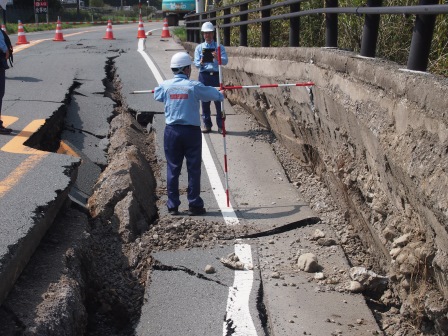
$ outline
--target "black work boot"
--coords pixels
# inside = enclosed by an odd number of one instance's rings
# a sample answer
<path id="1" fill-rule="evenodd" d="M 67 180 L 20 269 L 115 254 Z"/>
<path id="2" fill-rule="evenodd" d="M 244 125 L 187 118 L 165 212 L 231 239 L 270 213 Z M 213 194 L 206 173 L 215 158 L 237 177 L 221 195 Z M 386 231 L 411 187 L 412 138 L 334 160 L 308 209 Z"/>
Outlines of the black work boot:
<path id="1" fill-rule="evenodd" d="M 195 216 L 202 215 L 206 213 L 206 209 L 203 207 L 196 207 L 190 206 L 188 211 L 188 215 L 191 216 Z"/>
<path id="2" fill-rule="evenodd" d="M 174 215 L 179 215 L 178 207 L 173 207 L 175 208 L 168 208 L 168 210 L 169 214 Z"/>
<path id="3" fill-rule="evenodd" d="M 0 120 L 0 134 L 10 134 L 12 131 L 13 130 L 9 128 L 5 128 L 3 125 L 3 121 Z"/>

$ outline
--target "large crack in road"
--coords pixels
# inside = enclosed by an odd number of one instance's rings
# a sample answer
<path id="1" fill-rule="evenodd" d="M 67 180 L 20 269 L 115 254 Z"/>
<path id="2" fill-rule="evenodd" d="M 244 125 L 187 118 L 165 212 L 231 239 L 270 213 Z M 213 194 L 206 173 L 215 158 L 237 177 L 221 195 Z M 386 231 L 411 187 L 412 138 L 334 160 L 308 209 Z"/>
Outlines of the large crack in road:
<path id="1" fill-rule="evenodd" d="M 187 217 L 157 217 L 157 207 L 160 192 L 155 183 L 157 175 L 161 174 L 154 148 L 154 135 L 136 121 L 135 112 L 128 109 L 120 94 L 121 85 L 115 74 L 113 57 L 105 66 L 106 75 L 103 81 L 105 88 L 104 96 L 113 99 L 115 106 L 109 129 L 108 164 L 101 167 L 101 175 L 86 206 L 79 208 L 79 204 L 67 202 L 0 310 L 1 331 L 6 335 L 25 334 L 66 335 L 134 335 L 144 300 L 145 288 L 150 278 L 152 269 L 165 270 L 181 270 L 202 279 L 209 280 L 184 267 L 171 267 L 158 263 L 151 255 L 156 252 L 183 249 L 232 245 L 235 238 L 244 237 L 246 233 L 222 223 L 205 221 Z M 368 255 L 344 217 L 344 213 L 330 205 L 330 194 L 316 176 L 304 167 L 300 167 L 271 135 L 254 123 L 253 130 L 271 143 L 291 181 L 304 194 L 315 211 L 321 213 L 323 220 L 337 230 L 351 264 L 357 264 L 362 259 L 365 266 Z M 269 334 L 267 313 L 263 300 L 263 280 L 257 293 L 257 309 L 265 334 Z M 397 330 L 398 326 L 390 327 L 391 321 L 381 312 L 387 309 L 376 304 L 374 311 L 378 319 L 392 330 Z M 228 336 L 235 332 L 232 321 L 228 321 Z M 297 226 L 311 223 L 295 223 L 283 230 L 294 230 Z M 76 95 L 75 88 L 82 84 L 76 82 L 70 91 L 70 95 Z M 391 299 L 390 306 L 398 306 L 398 302 Z M 137 185 L 143 182 L 149 183 L 142 188 Z M 276 231 L 264 235 L 280 233 Z M 65 102 L 70 105 L 71 98 Z"/>
<path id="2" fill-rule="evenodd" d="M 110 96 L 116 104 L 109 137 L 108 166 L 104 168 L 93 197 L 89 201 L 88 207 L 93 216 L 88 215 L 80 203 L 68 201 L 50 229 L 6 300 L 0 309 L 0 320 L 2 324 L 2 334 L 81 335 L 132 335 L 142 306 L 147 276 L 154 262 L 150 255 L 155 251 L 223 244 L 235 238 L 235 232 L 221 224 L 189 219 L 157 218 L 155 210 L 155 185 L 153 172 L 157 173 L 157 160 L 154 156 L 153 139 L 128 111 L 121 100 L 119 92 L 120 84 L 114 75 L 113 58 L 106 64 L 105 96 Z M 151 188 L 143 188 L 145 195 L 129 197 L 129 193 L 136 192 L 132 184 L 145 179 L 153 181 Z M 112 170 L 112 176 L 122 178 L 128 185 L 125 193 L 121 192 L 123 185 L 114 180 L 114 184 L 108 185 L 103 175 L 108 169 Z M 135 203 L 140 197 L 153 202 L 149 208 Z M 110 167 L 123 161 L 132 163 L 128 168 L 118 167 L 116 171 Z M 83 84 L 75 82 L 69 95 L 76 95 L 75 89 Z M 71 99 L 67 99 L 65 111 L 69 110 Z M 54 133 L 54 141 L 59 138 L 59 133 Z M 58 130 L 64 124 L 60 119 Z M 68 123 L 66 130 L 73 131 Z M 121 219 L 127 216 L 126 225 Z M 118 161 L 114 161 L 114 157 L 119 157 Z"/>

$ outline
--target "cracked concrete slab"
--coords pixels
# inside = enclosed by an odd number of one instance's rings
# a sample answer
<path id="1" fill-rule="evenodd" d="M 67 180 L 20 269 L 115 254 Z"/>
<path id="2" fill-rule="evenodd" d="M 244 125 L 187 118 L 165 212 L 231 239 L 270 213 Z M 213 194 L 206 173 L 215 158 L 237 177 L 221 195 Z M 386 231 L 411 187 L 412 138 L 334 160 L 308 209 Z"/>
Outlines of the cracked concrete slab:
<path id="1" fill-rule="evenodd" d="M 10 126 L 14 131 L 14 136 L 0 138 L 0 160 L 2 164 L 0 179 L 3 183 L 0 198 L 0 211 L 3 217 L 0 235 L 0 302 L 4 299 L 10 289 L 59 211 L 67 199 L 70 188 L 75 180 L 80 159 L 72 156 L 34 151 L 26 146 L 30 145 L 51 150 L 57 150 L 57 138 L 62 127 L 61 122 L 64 117 L 67 98 L 79 72 L 88 75 L 92 81 L 98 81 L 93 86 L 104 91 L 103 79 L 105 75 L 104 67 L 98 67 L 98 61 L 107 61 L 107 50 L 100 53 L 82 53 L 82 58 L 79 51 L 65 49 L 63 63 L 59 51 L 51 50 L 43 44 L 35 44 L 30 52 L 18 53 L 15 57 L 18 65 L 7 72 L 8 87 L 3 101 L 2 118 L 10 117 L 12 121 Z M 107 126 L 99 128 L 100 123 L 92 123 L 92 131 L 107 135 Z M 99 99 L 96 106 L 107 106 L 106 99 L 112 107 L 112 100 L 104 97 L 101 104 Z M 83 104 L 91 98 L 87 97 L 79 105 L 89 113 L 93 112 Z M 15 141 L 6 151 L 3 146 L 11 141 Z M 37 124 L 41 125 L 39 130 L 33 128 Z M 56 49 L 65 47 L 61 44 Z M 96 107 L 92 110 L 101 110 Z"/>
<path id="2" fill-rule="evenodd" d="M 328 238 L 336 238 L 328 226 L 322 223 L 300 227 L 294 230 L 265 237 L 259 238 L 259 255 L 266 308 L 269 318 L 270 335 L 280 336 L 301 335 L 377 335 L 381 334 L 377 324 L 362 294 L 354 294 L 346 290 L 350 280 L 348 274 L 350 268 L 342 249 L 339 245 L 321 246 L 315 241 L 310 239 L 317 228 L 325 232 Z M 304 253 L 312 253 L 317 256 L 318 261 L 323 278 L 315 273 L 300 271 L 297 265 L 297 258 Z"/>
<path id="3" fill-rule="evenodd" d="M 229 132 L 226 140 L 230 201 L 240 223 L 246 227 L 249 235 L 272 231 L 299 222 L 317 222 L 319 217 L 312 211 L 294 186 L 290 183 L 269 144 L 263 140 L 264 135 L 251 131 L 251 120 L 244 114 L 236 112 L 229 103 L 225 102 Z M 207 214 L 203 217 L 210 220 L 223 221 L 222 211 L 227 211 L 227 206 L 223 210 L 220 206 L 225 200 L 215 198 L 213 183 L 220 183 L 225 187 L 224 174 L 224 151 L 222 135 L 215 132 L 203 136 L 220 176 L 220 180 L 211 182 L 207 171 L 203 165 L 201 179 L 201 196 L 206 204 Z M 158 143 L 156 149 L 162 167 L 160 171 L 165 171 L 166 163 L 163 152 L 164 117 L 156 115 L 152 124 Z M 184 164 L 180 179 L 181 203 L 180 212 L 187 208 L 188 203 L 184 191 L 187 187 L 187 172 Z M 163 188 L 166 184 L 165 174 L 159 177 L 158 185 Z M 164 206 L 159 206 L 160 214 L 164 215 L 167 211 Z M 166 199 L 166 194 L 161 194 L 161 205 Z M 196 68 L 192 73 L 192 78 L 198 77 Z M 214 104 L 211 104 L 213 120 L 214 118 Z"/>
<path id="4" fill-rule="evenodd" d="M 266 139 L 266 132 L 257 132 L 252 129 L 253 122 L 247 114 L 239 113 L 226 103 L 226 110 L 229 115 L 226 120 L 226 127 L 228 131 L 226 138 L 229 184 L 229 188 L 232 199 L 232 205 L 241 223 L 253 227 L 253 234 L 261 232 L 268 232 L 295 223 L 303 221 L 318 222 L 318 217 L 310 208 L 298 191 L 289 181 L 284 171 Z M 221 165 L 220 169 L 224 170 L 223 156 L 224 158 L 223 140 L 220 134 L 210 134 L 205 137 L 216 157 L 216 162 Z"/>
<path id="5" fill-rule="evenodd" d="M 234 277 L 235 271 L 223 265 L 219 260 L 235 251 L 232 244 L 210 249 L 195 249 L 156 253 L 152 256 L 157 260 L 157 265 L 150 274 L 150 283 L 146 290 L 144 304 L 140 321 L 135 333 L 140 336 L 171 335 L 222 335 L 226 316 L 226 308 L 229 295 L 229 289 L 234 287 Z M 263 335 L 257 304 L 260 283 L 258 273 L 254 272 L 254 281 L 248 304 L 253 319 L 259 335 Z M 206 274 L 205 269 L 207 265 L 214 266 L 216 273 Z M 230 329 L 237 326 L 230 319 L 227 323 Z M 238 291 L 237 285 L 234 290 Z M 229 331 L 228 335 L 233 334 Z"/>
<path id="6" fill-rule="evenodd" d="M 110 119 L 113 115 L 115 103 L 110 98 L 98 96 L 90 94 L 89 96 L 77 95 L 76 92 L 72 95 L 72 100 L 68 108 L 65 124 L 69 127 L 79 130 L 92 135 L 100 139 L 107 137 L 109 130 L 109 125 L 106 121 Z"/>

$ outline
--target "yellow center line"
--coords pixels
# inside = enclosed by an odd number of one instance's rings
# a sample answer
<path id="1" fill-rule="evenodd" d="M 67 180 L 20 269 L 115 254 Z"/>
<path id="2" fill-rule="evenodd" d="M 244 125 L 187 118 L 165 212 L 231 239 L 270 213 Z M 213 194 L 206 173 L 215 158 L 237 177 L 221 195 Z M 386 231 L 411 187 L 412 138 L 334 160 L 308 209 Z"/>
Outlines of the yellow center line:
<path id="1" fill-rule="evenodd" d="M 37 119 L 29 123 L 19 134 L 15 136 L 0 149 L 1 151 L 19 154 L 26 154 L 31 155 L 23 161 L 4 179 L 0 181 L 0 199 L 19 182 L 26 174 L 37 166 L 39 162 L 43 160 L 49 153 L 25 146 L 24 142 L 45 123 L 45 119 Z M 61 142 L 58 153 L 79 157 L 77 153 L 65 143 Z M 14 47 L 14 51 L 15 53 L 45 41 L 51 40 L 53 39 L 41 39 L 32 41 L 28 44 L 20 45 Z M 5 126 L 8 126 L 16 122 L 19 118 L 12 116 L 1 116 Z M 73 36 L 89 32 L 90 31 L 83 31 L 65 35 L 68 36 Z"/>
<path id="2" fill-rule="evenodd" d="M 14 187 L 25 174 L 33 169 L 46 155 L 32 155 L 27 158 L 4 179 L 5 180 L 0 181 L 0 199 L 13 187 Z"/>
<path id="3" fill-rule="evenodd" d="M 14 169 L 5 179 L 0 181 L 0 199 L 10 190 L 30 171 L 36 167 L 39 162 L 43 160 L 49 153 L 44 151 L 39 150 L 23 145 L 24 142 L 45 123 L 45 119 L 39 119 L 33 121 L 26 126 L 19 134 L 15 136 L 0 149 L 1 151 L 19 154 L 31 154 Z M 76 157 L 80 157 L 71 147 L 61 141 L 58 151 L 59 154 L 66 154 Z M 11 116 L 2 116 L 5 125 L 7 126 L 19 119 Z"/>
<path id="4" fill-rule="evenodd" d="M 30 47 L 38 44 L 45 41 L 51 41 L 54 39 L 52 38 L 46 38 L 48 39 L 43 39 L 33 40 L 29 41 L 29 44 L 23 44 L 14 46 L 14 53 L 16 53 L 22 50 L 26 49 Z M 78 32 L 64 35 L 67 37 L 69 37 L 85 33 L 88 33 L 92 31 L 80 31 L 82 32 Z"/>
<path id="5" fill-rule="evenodd" d="M 61 140 L 60 145 L 57 151 L 58 154 L 62 154 L 69 155 L 75 157 L 80 157 L 70 146 L 62 141 Z"/>
<path id="6" fill-rule="evenodd" d="M 1 148 L 2 151 L 7 152 L 21 154 L 37 154 L 42 155 L 47 154 L 47 152 L 28 147 L 23 144 L 31 135 L 35 132 L 45 123 L 45 119 L 36 119 L 29 123 L 19 134 L 15 136 Z"/>
<path id="7" fill-rule="evenodd" d="M 18 120 L 18 118 L 13 116 L 8 116 L 2 115 L 1 119 L 3 122 L 4 126 L 8 127 L 8 126 L 12 124 Z"/>

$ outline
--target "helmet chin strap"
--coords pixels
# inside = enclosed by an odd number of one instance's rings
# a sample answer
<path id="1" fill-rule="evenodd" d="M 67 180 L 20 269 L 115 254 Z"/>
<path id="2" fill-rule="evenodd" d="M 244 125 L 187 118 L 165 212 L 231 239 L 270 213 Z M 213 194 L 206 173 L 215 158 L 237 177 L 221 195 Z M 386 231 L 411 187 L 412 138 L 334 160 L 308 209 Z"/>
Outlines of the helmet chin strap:
<path id="1" fill-rule="evenodd" d="M 191 78 L 190 77 L 191 72 L 187 74 L 187 73 L 183 72 L 186 70 L 191 66 L 185 66 L 185 67 L 174 69 L 172 69 L 174 75 L 181 74 L 183 74 L 187 76 L 187 78 Z"/>

